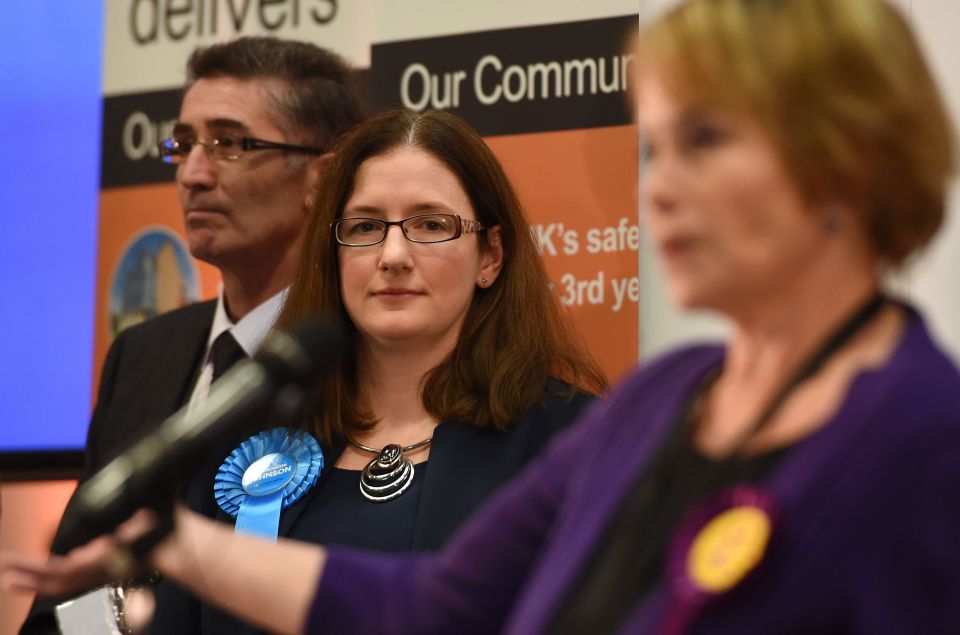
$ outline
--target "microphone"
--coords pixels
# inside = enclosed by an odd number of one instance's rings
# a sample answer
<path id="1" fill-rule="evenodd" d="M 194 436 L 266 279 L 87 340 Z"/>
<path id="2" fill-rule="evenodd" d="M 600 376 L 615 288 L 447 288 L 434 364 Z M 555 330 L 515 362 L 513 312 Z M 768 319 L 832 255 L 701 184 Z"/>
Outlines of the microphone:
<path id="1" fill-rule="evenodd" d="M 70 546 L 82 544 L 112 529 L 139 507 L 171 503 L 176 487 L 190 478 L 208 450 L 225 433 L 249 422 L 267 420 L 278 406 L 288 412 L 292 402 L 302 403 L 303 391 L 324 374 L 333 370 L 343 351 L 345 338 L 340 322 L 330 317 L 319 316 L 306 321 L 289 333 L 277 331 L 268 336 L 253 359 L 240 361 L 213 385 L 206 400 L 191 412 L 185 407 L 161 423 L 157 429 L 111 461 L 77 490 L 75 512 L 64 518 L 64 537 Z"/>

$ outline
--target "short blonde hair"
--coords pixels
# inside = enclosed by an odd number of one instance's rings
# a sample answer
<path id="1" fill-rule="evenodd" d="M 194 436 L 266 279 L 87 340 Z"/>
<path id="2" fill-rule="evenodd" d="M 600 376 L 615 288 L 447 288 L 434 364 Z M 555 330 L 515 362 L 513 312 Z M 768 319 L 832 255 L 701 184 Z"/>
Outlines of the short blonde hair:
<path id="1" fill-rule="evenodd" d="M 802 191 L 814 202 L 850 202 L 863 214 L 862 222 L 881 262 L 897 266 L 930 240 L 941 224 L 945 212 L 947 186 L 954 169 L 954 131 L 938 89 L 917 42 L 903 16 L 884 0 L 690 0 L 669 12 L 640 35 L 641 66 L 659 73 L 679 94 L 755 118 L 772 137 Z"/>

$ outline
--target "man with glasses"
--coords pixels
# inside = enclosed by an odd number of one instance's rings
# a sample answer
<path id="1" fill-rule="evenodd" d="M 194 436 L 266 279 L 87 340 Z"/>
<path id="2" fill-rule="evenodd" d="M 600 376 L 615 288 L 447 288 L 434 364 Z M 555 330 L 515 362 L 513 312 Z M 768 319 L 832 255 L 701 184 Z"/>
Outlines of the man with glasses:
<path id="1" fill-rule="evenodd" d="M 362 110 L 353 88 L 350 70 L 339 56 L 310 44 L 263 37 L 248 37 L 195 50 L 187 64 L 188 79 L 173 137 L 159 144 L 163 160 L 176 166 L 176 187 L 183 210 L 187 242 L 193 256 L 220 269 L 223 283 L 218 298 L 170 312 L 120 333 L 104 362 L 97 404 L 88 430 L 86 478 L 182 406 L 199 404 L 206 396 L 211 384 L 233 361 L 255 352 L 279 312 L 284 289 L 290 284 L 295 269 L 310 189 L 322 168 L 325 154 L 339 136 L 362 119 Z M 20 633 L 58 633 L 51 601 L 36 601 Z M 73 546 L 59 530 L 52 550 L 61 554 Z M 192 488 L 203 482 L 211 466 L 199 466 Z M 72 514 L 72 500 L 64 515 Z"/>

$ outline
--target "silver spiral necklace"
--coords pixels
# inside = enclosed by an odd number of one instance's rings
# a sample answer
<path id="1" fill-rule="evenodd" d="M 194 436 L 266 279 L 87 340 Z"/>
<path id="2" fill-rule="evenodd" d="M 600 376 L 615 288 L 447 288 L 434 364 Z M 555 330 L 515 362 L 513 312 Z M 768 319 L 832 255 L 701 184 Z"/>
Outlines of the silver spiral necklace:
<path id="1" fill-rule="evenodd" d="M 410 445 L 389 444 L 380 449 L 373 448 L 362 444 L 347 435 L 348 441 L 360 450 L 377 455 L 362 469 L 359 486 L 363 497 L 372 502 L 385 502 L 400 496 L 412 483 L 414 476 L 414 469 L 412 461 L 404 455 L 429 444 L 432 440 L 432 436 Z"/>

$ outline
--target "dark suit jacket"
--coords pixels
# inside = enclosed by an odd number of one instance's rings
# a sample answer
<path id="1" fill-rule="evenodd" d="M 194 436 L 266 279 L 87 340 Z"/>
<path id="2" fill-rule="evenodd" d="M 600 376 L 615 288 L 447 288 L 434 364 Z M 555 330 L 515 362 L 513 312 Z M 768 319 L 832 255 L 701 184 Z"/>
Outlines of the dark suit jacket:
<path id="1" fill-rule="evenodd" d="M 83 482 L 118 454 L 149 432 L 188 401 L 206 345 L 216 306 L 216 301 L 207 301 L 172 311 L 120 332 L 110 348 L 102 370 L 97 401 L 88 431 Z M 21 631 L 23 635 L 58 633 L 53 615 L 53 607 L 63 599 L 38 599 L 33 605 Z M 74 546 L 63 533 L 61 523 L 52 546 L 54 553 L 64 553 Z M 75 498 L 70 499 L 63 518 L 73 517 Z"/>
<path id="2" fill-rule="evenodd" d="M 578 392 L 572 397 L 559 394 L 569 392 L 567 387 L 554 384 L 541 405 L 534 408 L 506 432 L 483 430 L 457 422 L 443 422 L 435 431 L 415 522 L 413 545 L 415 551 L 437 550 L 481 503 L 543 449 L 553 435 L 568 426 L 590 400 L 590 396 Z M 161 583 L 158 595 L 157 610 L 151 635 L 164 635 L 256 633 L 254 629 L 199 601 L 171 582 Z M 343 442 L 331 447 L 323 447 L 325 463 L 317 484 L 303 499 L 282 513 L 278 535 L 315 543 L 316 523 L 322 522 L 322 514 L 305 514 L 345 446 Z M 212 474 L 208 465 L 205 485 L 195 488 L 188 497 L 190 507 L 231 524 L 235 521 L 217 508 L 212 492 Z M 221 449 L 219 465 L 232 448 Z"/>

